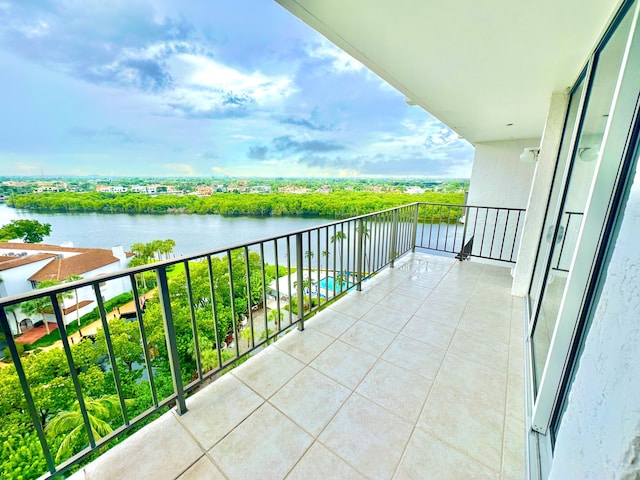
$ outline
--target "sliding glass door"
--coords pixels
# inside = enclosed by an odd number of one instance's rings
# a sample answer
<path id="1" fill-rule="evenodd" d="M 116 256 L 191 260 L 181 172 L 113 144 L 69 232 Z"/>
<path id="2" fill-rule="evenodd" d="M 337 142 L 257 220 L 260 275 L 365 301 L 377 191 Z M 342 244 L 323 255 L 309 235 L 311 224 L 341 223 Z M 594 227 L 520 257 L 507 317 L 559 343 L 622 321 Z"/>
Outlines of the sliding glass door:
<path id="1" fill-rule="evenodd" d="M 604 269 L 596 260 L 611 238 L 611 233 L 606 227 L 611 216 L 616 214 L 618 189 L 627 171 L 624 165 L 635 160 L 628 155 L 640 91 L 640 38 L 637 27 L 638 1 L 627 3 L 620 12 L 573 89 L 568 111 L 563 140 L 547 208 L 547 215 L 539 246 L 538 257 L 529 292 L 531 311 L 529 327 L 529 350 L 533 409 L 531 422 L 534 430 L 546 435 L 552 420 L 559 410 L 563 382 L 569 374 L 570 358 L 579 328 L 595 299 L 592 286 Z"/>

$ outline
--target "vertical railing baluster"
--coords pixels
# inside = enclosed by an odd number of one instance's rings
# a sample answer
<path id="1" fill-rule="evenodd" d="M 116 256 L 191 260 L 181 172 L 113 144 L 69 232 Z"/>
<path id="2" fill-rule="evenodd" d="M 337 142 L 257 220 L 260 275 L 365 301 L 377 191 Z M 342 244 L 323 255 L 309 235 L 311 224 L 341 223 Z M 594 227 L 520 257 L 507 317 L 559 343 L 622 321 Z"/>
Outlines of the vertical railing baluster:
<path id="1" fill-rule="evenodd" d="M 194 346 L 195 352 L 196 368 L 199 380 L 201 381 L 203 376 L 203 372 L 202 368 L 197 325 L 191 285 L 191 281 L 190 270 L 188 265 L 188 261 L 184 261 L 185 279 L 189 309 L 191 324 Z"/>
<path id="2" fill-rule="evenodd" d="M 104 301 L 100 289 L 99 284 L 94 283 L 93 286 L 97 302 L 100 317 L 104 333 L 105 341 L 107 348 L 108 355 L 111 365 L 115 383 L 116 390 L 118 395 L 121 409 L 125 425 L 129 424 L 128 416 L 118 368 L 115 353 L 108 323 L 107 316 L 104 305 Z M 55 302 L 54 307 L 55 312 L 57 302 Z M 61 337 L 63 336 L 61 330 Z"/>
<path id="3" fill-rule="evenodd" d="M 250 268 L 249 261 L 249 251 L 247 246 L 244 247 L 245 271 L 246 287 L 248 315 L 250 328 L 250 339 L 252 348 L 255 348 L 256 343 L 255 338 L 255 332 L 252 303 L 251 292 Z"/>
<path id="4" fill-rule="evenodd" d="M 237 325 L 237 315 L 235 305 L 235 289 L 233 279 L 233 270 L 232 261 L 231 250 L 227 250 L 227 257 L 229 280 L 230 298 L 232 317 L 232 325 L 234 341 L 236 353 L 236 357 L 240 357 L 239 344 L 239 329 Z"/>
<path id="5" fill-rule="evenodd" d="M 303 242 L 302 233 L 296 233 L 296 264 L 297 268 L 296 272 L 297 280 L 297 315 L 298 329 L 302 331 L 304 328 L 304 311 L 303 272 L 304 265 L 303 262 Z"/>
<path id="6" fill-rule="evenodd" d="M 49 472 L 53 474 L 56 472 L 56 466 L 47 441 L 42 424 L 36 408 L 27 377 L 10 328 L 4 307 L 0 307 L 0 328 L 5 337 L 6 341 L 22 390 L 33 425 L 36 431 Z M 83 415 L 83 419 L 86 426 L 88 419 L 84 417 L 87 409 Z"/>
<path id="7" fill-rule="evenodd" d="M 218 328 L 218 318 L 215 294 L 215 279 L 214 279 L 211 255 L 207 255 L 207 262 L 209 286 L 209 291 L 211 302 L 211 307 L 214 331 L 214 335 L 216 340 L 216 353 L 218 361 L 218 365 L 222 366 L 221 344 Z M 231 283 L 231 272 L 229 278 Z M 226 339 L 226 331 L 225 334 Z"/>
<path id="8" fill-rule="evenodd" d="M 516 246 L 516 242 L 519 230 L 520 217 L 522 212 L 518 210 L 518 215 L 517 215 L 515 231 L 513 237 L 513 241 L 510 256 L 508 261 L 513 262 L 513 257 L 515 250 Z"/>
<path id="9" fill-rule="evenodd" d="M 398 213 L 397 208 L 393 210 L 392 222 L 391 245 L 391 255 L 390 268 L 394 268 L 395 259 L 396 257 L 397 239 L 398 217 Z"/>
<path id="10" fill-rule="evenodd" d="M 411 251 L 415 254 L 417 236 L 418 222 L 419 214 L 419 210 L 420 204 L 416 202 L 414 209 L 413 227 L 412 231 L 411 244 Z"/>
<path id="11" fill-rule="evenodd" d="M 289 313 L 289 326 L 293 324 L 293 314 L 291 306 L 291 302 L 293 298 L 293 294 L 291 278 L 291 252 L 290 237 L 289 234 L 286 238 L 286 245 L 287 255 L 286 253 L 287 261 L 287 269 L 288 291 L 288 295 L 290 304 Z M 297 272 L 299 268 L 295 271 Z"/>
<path id="12" fill-rule="evenodd" d="M 164 328 L 166 336 L 170 370 L 176 395 L 176 406 L 178 414 L 181 415 L 187 411 L 183 386 L 181 375 L 181 371 L 177 347 L 176 336 L 171 305 L 166 270 L 165 266 L 159 266 L 156 271 L 158 288 Z"/>
<path id="13" fill-rule="evenodd" d="M 280 332 L 281 330 L 281 315 L 280 296 L 279 279 L 280 281 L 279 271 L 280 273 L 279 266 L 279 260 L 278 251 L 279 253 L 278 244 L 277 238 L 274 242 L 274 254 L 276 269 L 276 300 L 277 320 L 276 318 L 277 331 Z"/>
<path id="14" fill-rule="evenodd" d="M 145 326 L 144 327 L 143 313 L 140 306 L 139 293 L 136 282 L 135 274 L 130 274 L 129 279 L 131 283 L 134 303 L 135 305 L 141 344 L 145 361 L 145 367 L 149 380 L 149 384 L 151 392 L 152 400 L 154 407 L 158 407 L 157 392 L 155 386 L 155 381 L 153 375 L 153 370 L 151 364 L 151 358 L 150 358 Z"/>
<path id="15" fill-rule="evenodd" d="M 510 211 L 511 210 L 507 209 L 507 215 L 506 217 L 502 240 L 500 250 L 499 258 L 502 260 L 504 245 L 507 234 L 507 228 L 509 224 L 509 219 Z"/>
<path id="16" fill-rule="evenodd" d="M 261 271 L 262 286 L 263 304 L 262 310 L 264 316 L 265 330 L 265 341 L 268 341 L 270 338 L 268 324 L 268 311 L 267 304 L 266 281 L 265 265 L 264 256 L 264 245 L 261 241 L 260 244 Z"/>
<path id="17" fill-rule="evenodd" d="M 363 222 L 361 217 L 358 221 L 358 225 L 356 229 L 357 234 L 357 263 L 356 267 L 357 277 L 357 291 L 361 291 L 362 289 L 363 262 L 363 239 L 364 235 L 363 228 Z"/>
<path id="18" fill-rule="evenodd" d="M 462 240 L 460 249 L 459 254 L 459 260 L 462 261 L 465 259 L 464 252 L 466 241 L 467 228 L 468 224 L 470 207 L 466 207 L 465 210 L 465 218 L 463 228 Z"/>

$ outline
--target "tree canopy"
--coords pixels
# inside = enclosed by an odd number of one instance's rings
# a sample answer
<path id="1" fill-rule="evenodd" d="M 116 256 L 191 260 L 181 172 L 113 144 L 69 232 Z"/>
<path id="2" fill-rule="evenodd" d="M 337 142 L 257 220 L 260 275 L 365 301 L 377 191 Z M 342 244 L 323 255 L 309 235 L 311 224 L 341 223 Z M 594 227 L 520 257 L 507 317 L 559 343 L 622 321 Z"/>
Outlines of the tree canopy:
<path id="1" fill-rule="evenodd" d="M 36 220 L 22 219 L 14 220 L 0 228 L 0 241 L 6 241 L 16 239 L 20 239 L 27 243 L 38 243 L 43 241 L 44 237 L 49 236 L 51 232 L 51 225 L 48 223 L 42 223 Z"/>

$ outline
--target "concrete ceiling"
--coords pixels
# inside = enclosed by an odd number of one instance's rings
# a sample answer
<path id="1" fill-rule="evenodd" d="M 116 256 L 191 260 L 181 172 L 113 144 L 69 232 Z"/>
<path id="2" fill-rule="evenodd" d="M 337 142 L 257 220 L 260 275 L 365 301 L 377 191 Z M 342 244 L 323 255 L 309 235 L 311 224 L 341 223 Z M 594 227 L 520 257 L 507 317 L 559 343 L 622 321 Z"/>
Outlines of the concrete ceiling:
<path id="1" fill-rule="evenodd" d="M 280 4 L 369 68 L 417 104 L 472 143 L 519 138 L 536 138 L 541 136 L 552 92 L 563 92 L 572 86 L 619 4 L 619 0 L 437 0 L 275 0 Z"/>

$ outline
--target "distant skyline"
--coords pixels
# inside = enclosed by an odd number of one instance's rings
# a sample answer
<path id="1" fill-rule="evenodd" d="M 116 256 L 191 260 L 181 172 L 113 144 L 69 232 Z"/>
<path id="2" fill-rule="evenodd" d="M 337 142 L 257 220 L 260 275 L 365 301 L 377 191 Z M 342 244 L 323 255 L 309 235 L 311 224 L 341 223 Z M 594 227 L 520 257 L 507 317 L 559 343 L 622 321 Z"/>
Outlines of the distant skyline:
<path id="1" fill-rule="evenodd" d="M 0 66 L 0 176 L 46 175 L 163 176 L 301 177 L 408 176 L 470 178 L 473 148 L 421 108 L 407 106 L 401 94 L 273 1 L 241 0 L 231 2 L 184 1 L 0 0 Z"/>

